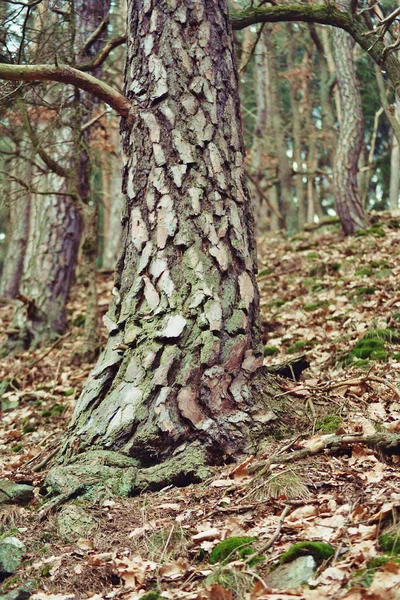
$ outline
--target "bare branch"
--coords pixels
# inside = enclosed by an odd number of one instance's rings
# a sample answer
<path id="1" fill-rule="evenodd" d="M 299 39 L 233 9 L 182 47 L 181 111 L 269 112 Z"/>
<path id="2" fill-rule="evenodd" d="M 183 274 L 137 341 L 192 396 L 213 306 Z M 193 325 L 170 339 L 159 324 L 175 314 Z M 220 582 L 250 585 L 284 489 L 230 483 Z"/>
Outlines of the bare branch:
<path id="1" fill-rule="evenodd" d="M 0 79 L 16 81 L 55 81 L 69 84 L 88 92 L 98 97 L 115 110 L 123 117 L 127 118 L 131 107 L 131 102 L 122 94 L 107 84 L 89 74 L 80 71 L 66 65 L 61 65 L 58 67 L 50 65 L 36 65 L 32 66 L 12 65 L 0 63 Z"/>
<path id="2" fill-rule="evenodd" d="M 105 18 L 103 20 L 95 30 L 89 37 L 81 50 L 80 54 L 84 54 L 90 47 L 106 29 L 108 24 L 109 24 L 109 14 L 107 14 Z"/>
<path id="3" fill-rule="evenodd" d="M 112 50 L 126 42 L 126 35 L 120 35 L 112 39 L 107 43 L 104 46 L 99 52 L 93 61 L 77 65 L 78 69 L 85 72 L 92 70 L 100 66 L 108 57 Z"/>

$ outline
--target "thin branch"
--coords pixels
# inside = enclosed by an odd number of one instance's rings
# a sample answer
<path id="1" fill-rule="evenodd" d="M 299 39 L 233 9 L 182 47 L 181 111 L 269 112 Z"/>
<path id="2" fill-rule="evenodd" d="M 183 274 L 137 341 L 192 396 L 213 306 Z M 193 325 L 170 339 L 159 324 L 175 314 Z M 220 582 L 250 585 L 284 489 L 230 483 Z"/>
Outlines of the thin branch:
<path id="1" fill-rule="evenodd" d="M 90 47 L 106 29 L 109 23 L 109 12 L 99 25 L 88 38 L 81 50 L 80 53 L 81 54 L 85 53 Z"/>
<path id="2" fill-rule="evenodd" d="M 45 150 L 41 144 L 39 139 L 30 122 L 23 100 L 19 99 L 18 103 L 21 111 L 24 126 L 28 134 L 34 148 L 48 168 L 53 172 L 59 176 L 65 178 L 69 177 L 69 171 L 51 157 Z"/>
<path id="3" fill-rule="evenodd" d="M 81 127 L 81 133 L 88 129 L 89 128 L 99 120 L 106 114 L 107 114 L 107 110 L 104 110 L 99 114 L 95 116 Z"/>
<path id="4" fill-rule="evenodd" d="M 84 63 L 77 65 L 77 68 L 81 71 L 85 72 L 90 71 L 102 65 L 103 63 L 108 57 L 112 50 L 125 43 L 127 39 L 127 35 L 121 35 L 112 39 L 104 45 L 104 46 L 98 53 L 94 59 L 90 62 Z"/>
<path id="5" fill-rule="evenodd" d="M 67 65 L 61 65 L 57 67 L 52 65 L 11 65 L 0 62 L 0 79 L 16 81 L 55 81 L 69 84 L 88 92 L 98 97 L 115 110 L 124 118 L 128 117 L 131 106 L 131 102 L 121 93 L 102 81 L 88 74 Z"/>

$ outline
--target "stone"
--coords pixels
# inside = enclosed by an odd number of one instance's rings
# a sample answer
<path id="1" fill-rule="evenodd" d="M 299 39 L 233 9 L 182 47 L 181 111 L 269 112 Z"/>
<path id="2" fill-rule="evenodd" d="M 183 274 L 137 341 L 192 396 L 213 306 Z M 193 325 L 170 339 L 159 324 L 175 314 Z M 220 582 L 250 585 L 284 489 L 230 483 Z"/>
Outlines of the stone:
<path id="1" fill-rule="evenodd" d="M 29 503 L 33 499 L 34 495 L 34 489 L 31 485 L 21 484 L 15 483 L 6 479 L 0 479 L 0 504 L 16 504 L 23 505 Z"/>
<path id="2" fill-rule="evenodd" d="M 291 562 L 277 567 L 277 568 L 266 576 L 264 580 L 268 587 L 278 589 L 295 589 L 308 582 L 308 581 L 313 575 L 317 565 L 313 557 L 309 555 L 305 556 L 302 556 Z"/>
<path id="3" fill-rule="evenodd" d="M 66 541 L 72 541 L 81 538 L 87 537 L 92 529 L 96 526 L 96 521 L 82 507 L 75 505 L 67 505 L 60 512 L 57 519 L 57 528 L 59 536 Z"/>
<path id="4" fill-rule="evenodd" d="M 7 577 L 13 574 L 17 570 L 20 565 L 22 557 L 26 549 L 23 543 L 15 537 L 6 537 L 0 543 L 0 581 L 3 581 Z"/>

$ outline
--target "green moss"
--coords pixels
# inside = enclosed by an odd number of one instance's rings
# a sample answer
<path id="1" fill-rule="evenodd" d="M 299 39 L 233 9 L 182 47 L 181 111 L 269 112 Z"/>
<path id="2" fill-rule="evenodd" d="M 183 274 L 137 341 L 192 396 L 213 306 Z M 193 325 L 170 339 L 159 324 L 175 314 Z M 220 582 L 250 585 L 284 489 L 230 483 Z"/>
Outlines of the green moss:
<path id="1" fill-rule="evenodd" d="M 286 302 L 286 300 L 277 300 L 276 302 L 275 300 L 274 307 L 275 305 L 278 309 L 279 308 L 285 304 Z"/>
<path id="2" fill-rule="evenodd" d="M 355 276 L 362 277 L 369 277 L 373 275 L 374 273 L 373 269 L 371 269 L 369 268 L 365 267 L 360 269 L 355 272 Z"/>
<path id="3" fill-rule="evenodd" d="M 393 359 L 396 360 L 400 360 L 400 353 L 396 353 L 393 355 Z"/>
<path id="4" fill-rule="evenodd" d="M 277 347 L 273 346 L 265 346 L 264 349 L 264 356 L 272 356 L 278 353 L 279 351 L 279 349 Z"/>
<path id="5" fill-rule="evenodd" d="M 365 334 L 363 339 L 368 339 L 375 338 L 381 340 L 387 341 L 393 343 L 400 343 L 400 330 L 393 328 L 388 328 L 384 329 L 371 329 Z"/>
<path id="6" fill-rule="evenodd" d="M 70 388 L 66 390 L 65 389 L 64 394 L 66 396 L 71 396 L 75 394 L 76 390 L 75 388 Z"/>
<path id="7" fill-rule="evenodd" d="M 322 433 L 326 434 L 335 433 L 343 422 L 342 418 L 337 415 L 328 415 L 324 417 L 317 420 L 315 428 Z"/>
<path id="8" fill-rule="evenodd" d="M 389 552 L 395 554 L 400 554 L 400 528 L 389 531 L 380 535 L 379 540 L 379 545 L 384 551 Z"/>
<path id="9" fill-rule="evenodd" d="M 40 569 L 40 575 L 43 577 L 49 577 L 51 574 L 51 569 L 53 568 L 54 564 L 52 563 L 45 563 Z"/>
<path id="10" fill-rule="evenodd" d="M 281 555 L 280 559 L 281 565 L 292 561 L 301 556 L 308 555 L 312 555 L 316 562 L 320 564 L 334 555 L 334 548 L 329 544 L 322 542 L 316 542 L 304 541 L 292 545 L 285 553 Z"/>
<path id="11" fill-rule="evenodd" d="M 231 562 L 239 557 L 243 558 L 243 552 L 246 554 L 247 550 L 251 550 L 252 543 L 258 539 L 254 537 L 231 537 L 220 542 L 212 551 L 209 560 L 210 564 L 215 564 L 219 562 Z"/>
<path id="12" fill-rule="evenodd" d="M 301 340 L 297 340 L 297 341 L 293 343 L 288 347 L 287 352 L 290 354 L 302 351 L 303 350 L 312 347 L 312 343 L 311 341 Z"/>
<path id="13" fill-rule="evenodd" d="M 260 271 L 259 272 L 257 276 L 259 277 L 263 277 L 272 273 L 274 271 L 270 268 L 267 268 Z"/>
<path id="14" fill-rule="evenodd" d="M 365 296 L 373 294 L 376 290 L 376 288 L 371 286 L 364 286 L 356 289 L 354 293 L 355 293 L 356 296 Z"/>
<path id="15" fill-rule="evenodd" d="M 357 231 L 355 235 L 357 236 L 355 237 L 365 237 L 369 236 L 378 237 L 385 237 L 385 233 L 381 225 L 375 225 L 371 227 L 372 228 Z"/>
<path id="16" fill-rule="evenodd" d="M 315 283 L 315 284 L 311 286 L 311 291 L 316 292 L 316 293 L 321 292 L 326 290 L 326 286 L 323 285 L 319 283 Z"/>
<path id="17" fill-rule="evenodd" d="M 54 416 L 60 414 L 62 414 L 65 410 L 65 405 L 61 404 L 53 407 L 51 411 L 51 415 Z"/>
<path id="18" fill-rule="evenodd" d="M 318 253 L 316 252 L 311 252 L 306 255 L 307 260 L 308 259 L 318 259 L 319 257 Z"/>
<path id="19" fill-rule="evenodd" d="M 52 414 L 53 413 L 49 410 L 44 410 L 41 412 L 41 416 L 44 417 L 50 417 Z"/>
<path id="20" fill-rule="evenodd" d="M 31 433 L 36 431 L 36 428 L 34 426 L 30 425 L 25 425 L 24 427 L 23 425 L 22 432 L 24 434 Z"/>
<path id="21" fill-rule="evenodd" d="M 21 444 L 16 444 L 16 445 L 12 447 L 12 452 L 15 452 L 16 453 L 20 451 L 23 447 L 23 445 Z"/>
<path id="22" fill-rule="evenodd" d="M 353 577 L 353 582 L 363 587 L 368 588 L 372 583 L 375 575 L 379 568 L 383 566 L 389 562 L 393 562 L 400 565 L 400 558 L 395 558 L 389 555 L 383 555 L 376 557 L 367 563 L 367 568 L 359 570 Z"/>
<path id="23" fill-rule="evenodd" d="M 368 367 L 370 364 L 371 363 L 367 360 L 363 359 L 359 359 L 359 360 L 354 361 L 354 363 L 353 363 L 355 367 Z"/>
<path id="24" fill-rule="evenodd" d="M 141 596 L 141 600 L 163 600 L 163 597 L 156 591 L 150 591 Z"/>
<path id="25" fill-rule="evenodd" d="M 84 327 L 86 318 L 85 316 L 86 315 L 80 314 L 73 319 L 72 324 L 73 326 L 82 328 Z"/>

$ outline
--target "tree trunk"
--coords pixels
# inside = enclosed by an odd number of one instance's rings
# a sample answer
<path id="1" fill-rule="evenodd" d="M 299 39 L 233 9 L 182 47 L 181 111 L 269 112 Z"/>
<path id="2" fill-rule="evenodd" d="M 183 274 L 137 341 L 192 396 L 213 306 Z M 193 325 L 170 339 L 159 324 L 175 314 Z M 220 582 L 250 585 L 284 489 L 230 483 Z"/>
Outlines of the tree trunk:
<path id="1" fill-rule="evenodd" d="M 367 220 L 362 205 L 358 189 L 357 175 L 358 171 L 358 163 L 363 144 L 363 119 L 360 95 L 357 82 L 353 58 L 353 50 L 354 42 L 349 34 L 341 30 L 335 29 L 334 36 L 334 49 L 341 108 L 340 130 L 333 175 L 334 193 L 336 208 L 345 235 L 349 235 L 366 226 Z"/>
<path id="2" fill-rule="evenodd" d="M 31 195 L 28 190 L 24 189 L 17 197 L 10 193 L 9 206 L 9 224 L 7 234 L 8 240 L 3 269 L 1 274 L 0 283 L 0 296 L 8 298 L 14 298 L 18 295 L 23 268 L 25 254 L 29 232 L 29 224 L 31 200 Z M 32 169 L 28 165 L 26 173 L 27 180 L 31 181 Z M 10 191 L 20 186 L 15 182 L 10 180 Z"/>
<path id="3" fill-rule="evenodd" d="M 257 110 L 251 154 L 251 169 L 263 194 L 262 198 L 256 188 L 255 196 L 259 198 L 259 203 L 255 203 L 256 221 L 261 230 L 268 221 L 271 231 L 278 231 L 280 227 L 278 194 L 276 185 L 268 187 L 268 180 L 275 177 L 277 173 L 277 164 L 274 137 L 272 131 L 272 112 L 280 109 L 271 102 L 270 85 L 270 77 L 267 52 L 264 33 L 262 34 L 257 45 L 257 51 L 255 56 L 256 72 L 255 92 L 257 105 Z M 263 197 L 267 198 L 270 205 L 269 210 L 263 201 Z"/>
<path id="4" fill-rule="evenodd" d="M 108 125 L 109 131 L 110 142 L 114 150 L 102 151 L 101 161 L 102 165 L 103 191 L 102 197 L 103 201 L 103 240 L 102 263 L 103 269 L 115 270 L 118 257 L 122 249 L 122 230 L 121 223 L 123 204 L 123 195 L 121 189 L 121 175 L 122 159 L 119 146 L 119 137 L 117 128 L 113 121 Z"/>
<path id="5" fill-rule="evenodd" d="M 273 134 L 275 138 L 276 150 L 276 155 L 278 162 L 278 173 L 283 211 L 281 211 L 285 217 L 287 230 L 292 231 L 297 229 L 297 217 L 293 200 L 292 185 L 292 169 L 287 154 L 287 146 L 283 122 L 281 114 L 281 103 L 277 84 L 278 80 L 277 67 L 275 54 L 276 50 L 275 43 L 271 33 L 271 25 L 266 25 L 263 32 L 267 52 L 268 60 L 270 91 L 271 101 L 275 108 L 271 117 Z"/>
<path id="6" fill-rule="evenodd" d="M 20 330 L 18 334 L 11 334 L 9 342 L 13 348 L 21 348 L 35 347 L 52 339 L 64 331 L 66 324 L 66 312 L 65 307 L 74 270 L 81 232 L 80 220 L 74 204 L 68 196 L 51 195 L 39 197 L 34 194 L 31 205 L 30 234 L 26 250 L 24 268 L 20 286 L 21 302 L 15 313 L 13 325 Z"/>
<path id="7" fill-rule="evenodd" d="M 400 183 L 400 148 L 399 143 L 395 135 L 392 133 L 392 144 L 390 164 L 390 210 L 395 211 L 399 209 Z M 394 116 L 400 123 L 400 97 L 396 97 L 395 113 Z"/>
<path id="8" fill-rule="evenodd" d="M 71 464 L 53 468 L 47 481 L 58 491 L 104 482 L 124 494 L 172 483 L 185 483 L 205 477 L 204 465 L 255 452 L 266 423 L 263 417 L 268 394 L 258 393 L 252 382 L 265 382 L 254 375 L 263 362 L 259 326 L 259 298 L 255 279 L 256 256 L 251 205 L 245 185 L 237 74 L 226 2 L 219 0 L 189 0 L 152 3 L 147 0 L 128 1 L 128 50 L 125 94 L 134 102 L 130 117 L 121 124 L 124 157 L 123 186 L 127 196 L 124 211 L 124 250 L 118 265 L 114 301 L 105 319 L 110 338 L 77 404 L 60 460 L 70 459 Z M 116 475 L 116 465 L 133 467 Z"/>

